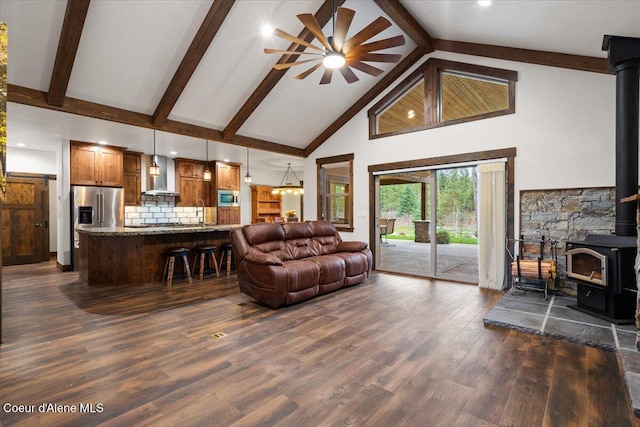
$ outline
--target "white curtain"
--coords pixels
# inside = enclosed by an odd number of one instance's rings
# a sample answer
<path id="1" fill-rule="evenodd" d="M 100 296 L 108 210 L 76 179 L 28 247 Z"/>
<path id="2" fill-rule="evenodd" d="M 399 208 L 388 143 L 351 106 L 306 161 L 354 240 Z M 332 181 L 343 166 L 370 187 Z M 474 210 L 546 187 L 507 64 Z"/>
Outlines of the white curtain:
<path id="1" fill-rule="evenodd" d="M 500 290 L 506 287 L 506 205 L 505 162 L 495 163 L 478 165 L 479 185 L 478 191 L 479 207 L 478 230 L 479 252 L 479 287 Z"/>

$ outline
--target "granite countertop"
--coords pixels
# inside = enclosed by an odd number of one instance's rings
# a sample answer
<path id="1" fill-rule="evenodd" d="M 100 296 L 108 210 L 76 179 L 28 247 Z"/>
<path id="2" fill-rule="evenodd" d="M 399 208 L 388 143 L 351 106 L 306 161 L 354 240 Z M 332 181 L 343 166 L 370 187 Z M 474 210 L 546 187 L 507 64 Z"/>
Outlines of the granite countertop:
<path id="1" fill-rule="evenodd" d="M 220 225 L 205 225 L 204 229 L 202 225 L 194 224 L 192 225 L 162 226 L 162 227 L 102 227 L 76 227 L 76 232 L 87 234 L 94 236 L 134 236 L 151 235 L 172 234 L 203 233 L 217 231 L 229 231 L 233 229 L 241 228 L 242 224 Z"/>

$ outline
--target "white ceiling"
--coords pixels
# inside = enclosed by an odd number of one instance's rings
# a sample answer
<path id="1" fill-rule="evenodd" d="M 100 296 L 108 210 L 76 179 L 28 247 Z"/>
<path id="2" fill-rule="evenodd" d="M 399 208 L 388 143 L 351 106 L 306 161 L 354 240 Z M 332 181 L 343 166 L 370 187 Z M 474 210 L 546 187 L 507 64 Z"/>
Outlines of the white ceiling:
<path id="1" fill-rule="evenodd" d="M 66 96 L 146 114 L 152 114 L 213 1 L 187 1 L 93 0 L 90 5 Z M 435 1 L 419 0 L 400 1 L 433 38 L 479 43 L 606 58 L 606 52 L 601 51 L 602 37 L 606 34 L 640 37 L 640 1 L 552 1 L 526 0 L 496 1 L 488 8 L 481 7 L 475 0 Z M 264 47 L 285 49 L 290 43 L 276 38 L 266 39 L 259 33 L 262 24 L 267 23 L 295 35 L 304 28 L 294 15 L 309 12 L 314 14 L 323 2 L 319 0 L 237 0 L 171 113 L 168 119 L 223 130 L 280 56 L 262 53 Z M 355 70 L 361 81 L 348 85 L 337 72 L 331 84 L 320 86 L 320 69 L 302 81 L 292 77 L 308 68 L 302 65 L 287 73 L 237 133 L 303 149 L 379 80 Z M 8 83 L 44 91 L 48 90 L 67 0 L 0 0 L 0 21 L 7 23 L 9 34 Z M 8 107 L 8 142 L 11 147 L 20 142 L 34 149 L 47 149 L 62 139 L 93 141 L 101 140 L 147 153 L 152 151 L 152 130 L 135 127 L 10 103 Z M 204 142 L 197 139 L 158 131 L 157 152 L 172 157 L 170 150 L 178 151 L 177 156 L 204 159 Z M 344 5 L 357 11 L 348 38 L 383 13 L 371 0 L 347 0 Z M 300 171 L 303 159 L 251 149 L 252 166 L 280 169 L 290 162 Z M 222 143 L 210 143 L 209 159 L 229 158 L 233 161 L 245 162 L 246 148 Z M 384 52 L 407 54 L 416 47 L 406 34 L 407 45 Z M 403 34 L 396 24 L 378 35 L 376 39 Z M 386 71 L 396 64 L 375 64 Z"/>

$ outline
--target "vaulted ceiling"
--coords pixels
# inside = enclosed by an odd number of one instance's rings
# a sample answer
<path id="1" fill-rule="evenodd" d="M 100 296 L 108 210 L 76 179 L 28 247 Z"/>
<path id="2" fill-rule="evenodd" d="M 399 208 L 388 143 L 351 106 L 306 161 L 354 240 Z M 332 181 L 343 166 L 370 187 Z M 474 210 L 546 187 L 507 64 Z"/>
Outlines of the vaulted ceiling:
<path id="1" fill-rule="evenodd" d="M 347 38 L 381 15 L 395 24 L 372 40 L 404 35 L 407 44 L 385 51 L 403 56 L 398 64 L 374 64 L 385 71 L 378 77 L 355 71 L 360 80 L 350 85 L 337 74 L 329 85 L 319 85 L 321 70 L 300 81 L 292 77 L 308 67 L 300 66 L 291 71 L 273 70 L 274 63 L 289 59 L 263 53 L 263 48 L 294 49 L 299 47 L 279 38 L 264 38 L 259 31 L 266 23 L 319 45 L 296 18 L 299 13 L 313 13 L 329 35 L 332 0 L 218 0 L 212 1 L 0 0 L 0 20 L 8 24 L 9 38 L 8 96 L 9 144 L 20 142 L 40 148 L 58 139 L 103 140 L 142 152 L 150 152 L 152 129 L 157 129 L 159 154 L 177 151 L 180 157 L 203 158 L 203 139 L 215 141 L 210 157 L 244 161 L 245 147 L 252 147 L 252 163 L 281 167 L 285 158 L 299 161 L 310 154 L 429 52 L 455 52 L 601 73 L 606 72 L 606 53 L 600 50 L 603 34 L 639 37 L 640 1 L 495 1 L 487 9 L 475 1 L 377 0 L 335 0 L 356 12 Z"/>

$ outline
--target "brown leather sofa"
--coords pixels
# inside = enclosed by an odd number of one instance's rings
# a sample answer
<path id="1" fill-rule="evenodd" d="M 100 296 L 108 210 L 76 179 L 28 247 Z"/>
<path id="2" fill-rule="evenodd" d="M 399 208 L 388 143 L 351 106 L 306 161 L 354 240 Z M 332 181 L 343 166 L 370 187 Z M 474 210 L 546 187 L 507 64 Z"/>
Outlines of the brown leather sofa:
<path id="1" fill-rule="evenodd" d="M 272 308 L 294 304 L 345 287 L 364 282 L 372 271 L 372 254 L 366 242 L 343 242 L 334 225 L 325 221 L 290 222 L 292 223 L 261 223 L 244 226 L 231 232 L 231 237 L 239 284 L 241 291 Z"/>

